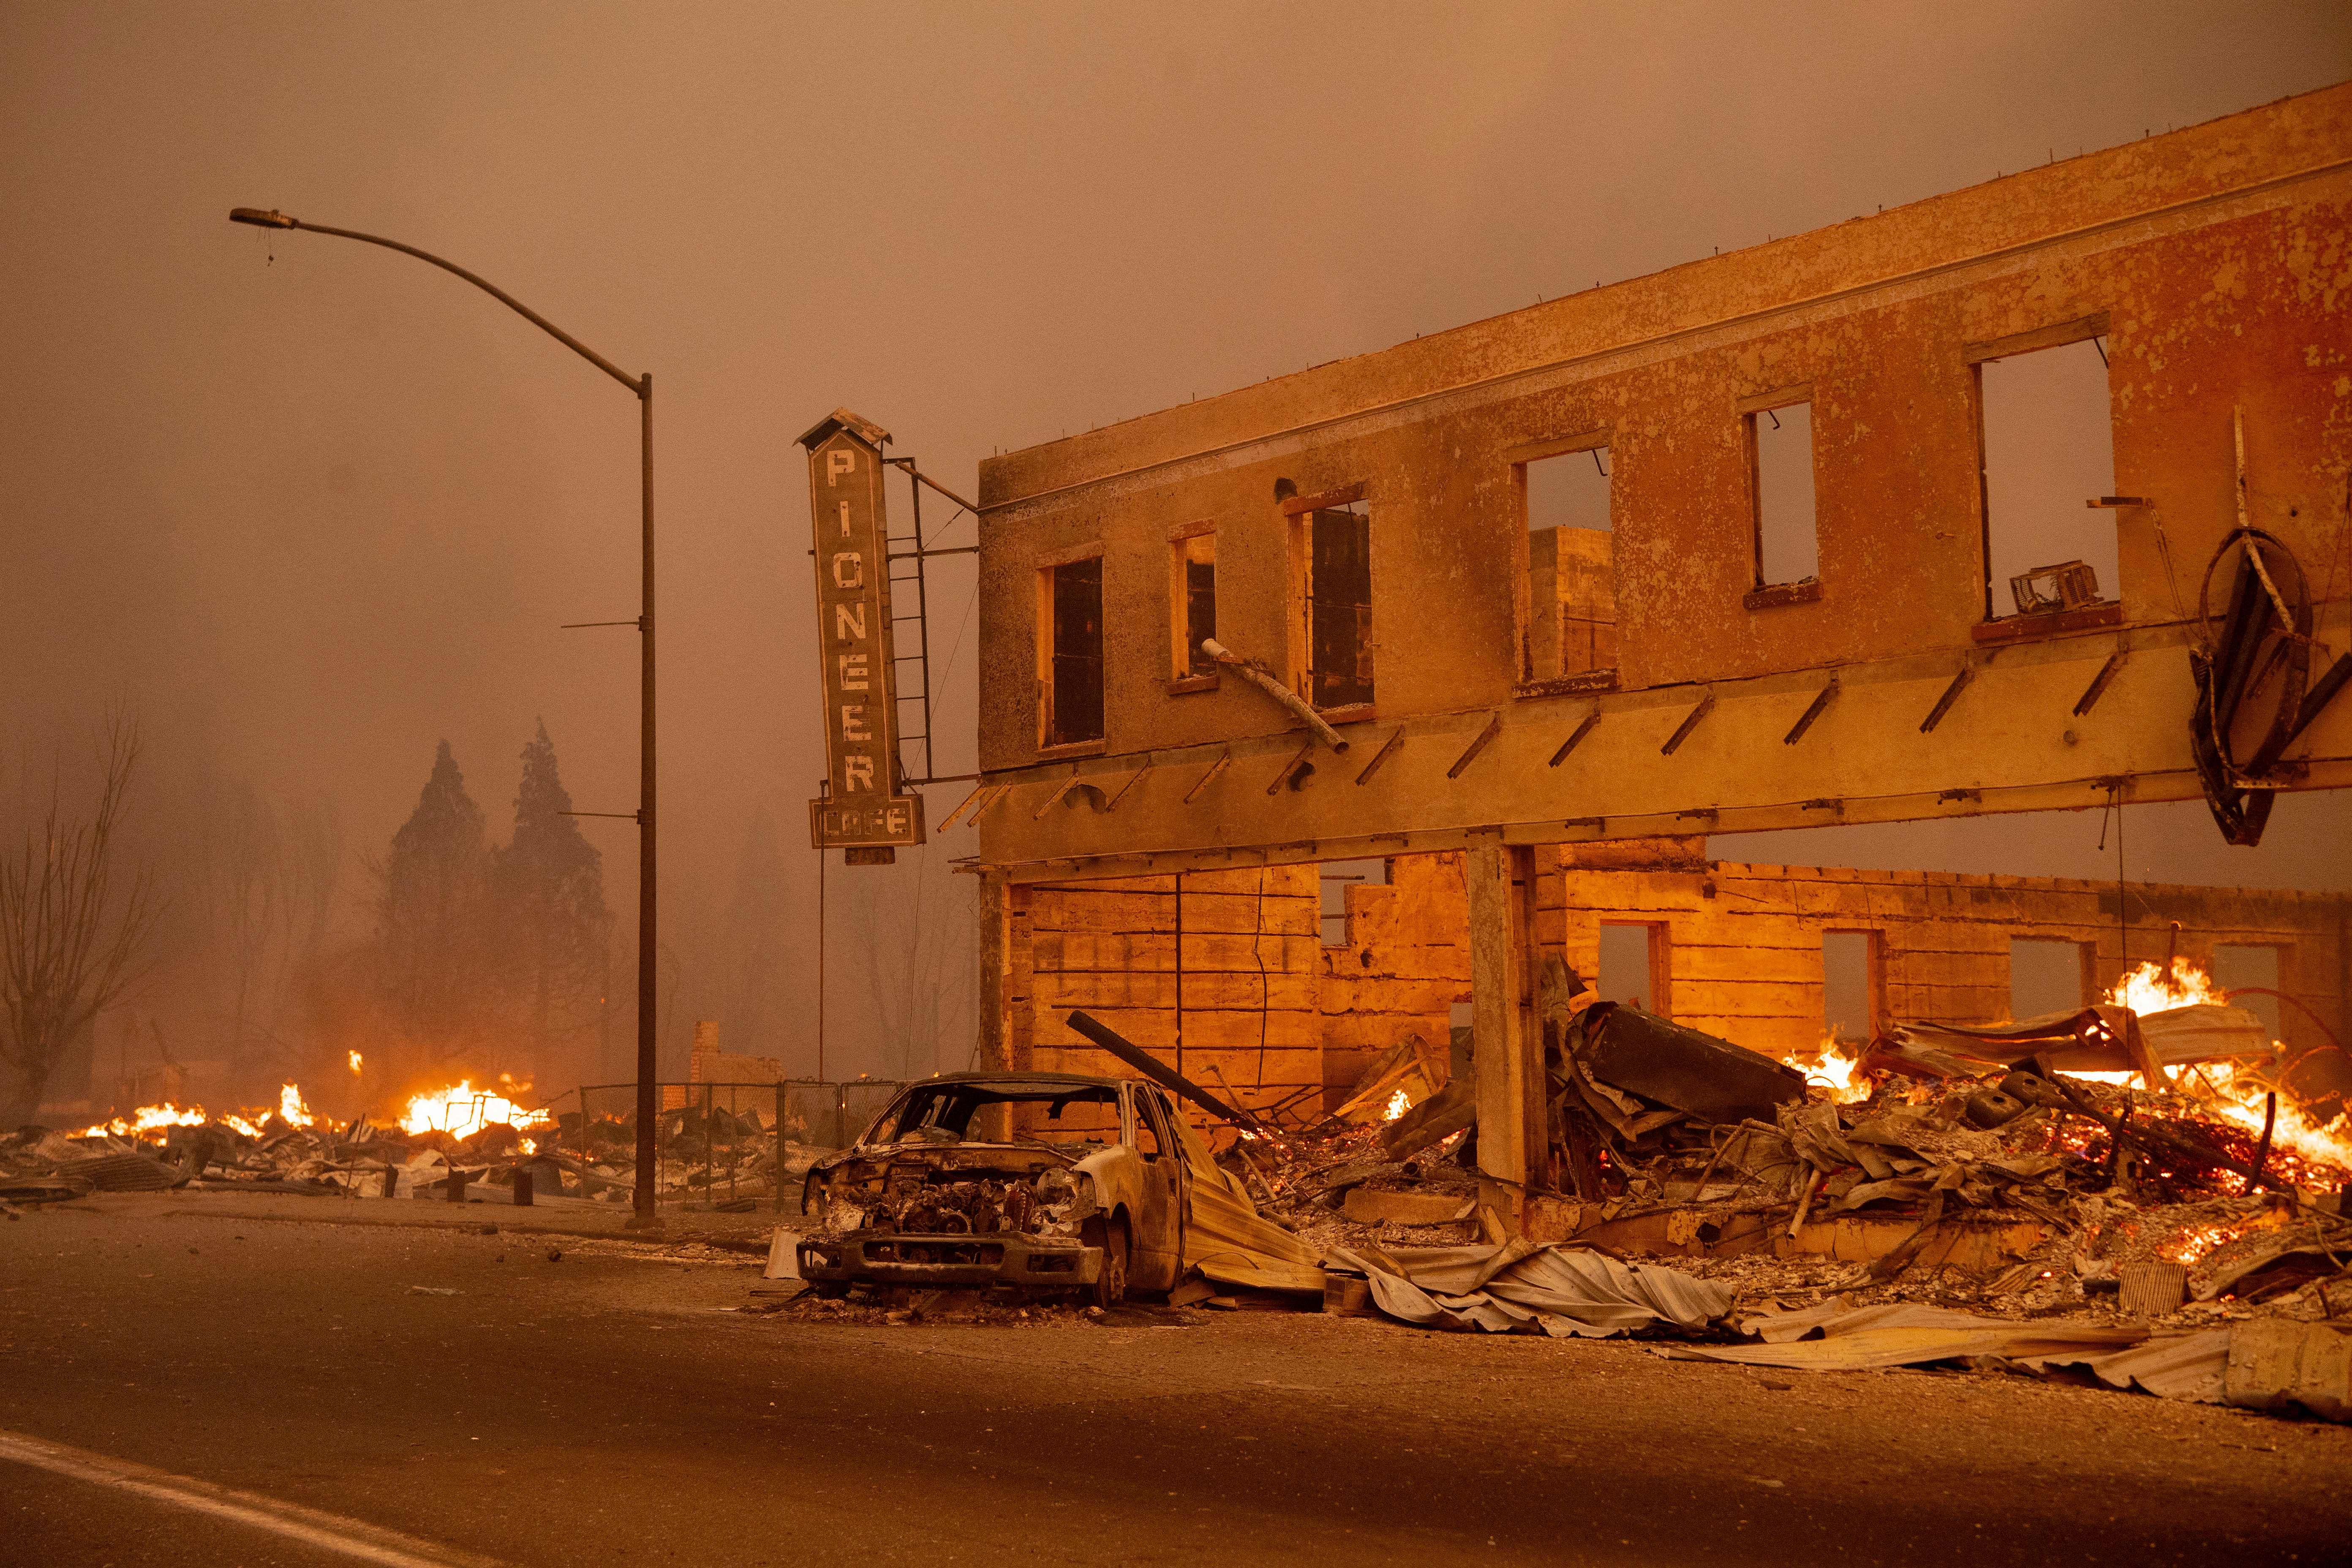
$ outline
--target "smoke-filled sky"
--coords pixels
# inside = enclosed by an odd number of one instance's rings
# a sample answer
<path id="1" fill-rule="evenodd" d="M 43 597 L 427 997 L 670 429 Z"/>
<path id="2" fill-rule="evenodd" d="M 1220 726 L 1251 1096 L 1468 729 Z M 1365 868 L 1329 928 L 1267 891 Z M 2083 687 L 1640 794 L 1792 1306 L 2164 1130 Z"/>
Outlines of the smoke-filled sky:
<path id="1" fill-rule="evenodd" d="M 635 637 L 556 627 L 636 613 L 636 407 L 625 391 L 487 298 L 410 258 L 336 239 L 230 226 L 226 209 L 247 204 L 405 239 L 494 279 L 656 387 L 665 922 L 677 1020 L 717 1008 L 747 835 L 769 814 L 796 937 L 777 966 L 793 1005 L 757 1048 L 813 1067 L 814 860 L 800 829 L 820 769 L 799 432 L 837 405 L 874 418 L 949 487 L 970 494 L 980 458 L 1573 291 L 2234 110 L 2352 76 L 2352 13 L 2340 4 L 908 5 L 20 4 L 0 8 L 0 715 L 10 773 L 84 741 L 109 705 L 138 713 L 152 743 L 142 805 L 156 837 L 202 836 L 221 780 L 336 816 L 353 895 L 449 739 L 475 796 L 502 828 L 534 721 L 545 719 L 579 808 L 635 805 Z M 2092 817 L 1723 841 L 1746 858 L 2113 875 Z M 2224 851 L 2196 805 L 2134 811 L 2134 875 L 2340 888 L 2350 816 L 2332 801 L 2286 800 L 2261 852 Z M 954 917 L 919 964 L 969 996 L 956 832 L 890 872 L 832 870 L 830 887 Z M 906 1058 L 886 1050 L 835 921 L 834 1070 L 960 1063 L 970 1005 Z M 939 773 L 971 766 L 970 571 L 950 563 L 931 590 L 946 673 Z M 594 824 L 625 945 L 634 908 L 634 831 Z"/>

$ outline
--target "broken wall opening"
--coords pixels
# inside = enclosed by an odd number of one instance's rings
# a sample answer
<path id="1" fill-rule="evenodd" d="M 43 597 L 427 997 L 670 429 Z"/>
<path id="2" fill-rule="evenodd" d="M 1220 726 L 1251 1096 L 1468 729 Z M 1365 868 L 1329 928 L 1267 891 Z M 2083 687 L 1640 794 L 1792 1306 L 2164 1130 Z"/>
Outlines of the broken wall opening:
<path id="1" fill-rule="evenodd" d="M 1366 858 L 1322 863 L 1319 867 L 1321 936 L 1325 948 L 1350 947 L 1351 942 L 1348 892 L 1354 886 L 1385 886 L 1389 879 L 1389 861 L 1385 858 Z"/>
<path id="2" fill-rule="evenodd" d="M 2282 992 L 2281 950 L 2275 945 L 2221 943 L 2213 947 L 2212 980 L 2225 993 L 2255 987 L 2251 993 L 2232 998 L 2233 1004 L 2256 1014 L 2273 1038 L 2283 1037 L 2284 1023 L 2279 996 L 2262 994 Z"/>
<path id="3" fill-rule="evenodd" d="M 2053 938 L 2012 937 L 2009 942 L 2009 1016 L 2021 1019 L 2053 1013 L 2076 1011 L 2090 1001 L 2083 945 L 2076 942 Z"/>
<path id="4" fill-rule="evenodd" d="M 1041 568 L 1039 620 L 1049 635 L 1041 638 L 1039 662 L 1041 743 L 1049 747 L 1100 742 L 1105 734 L 1101 557 L 1098 547 L 1092 554 Z"/>
<path id="5" fill-rule="evenodd" d="M 1754 587 L 1759 589 L 1817 581 L 1819 573 L 1819 548 L 1816 512 L 1814 447 L 1810 393 L 1750 409 L 1743 416 L 1751 480 L 1751 510 L 1754 535 Z"/>
<path id="6" fill-rule="evenodd" d="M 2084 504 L 2115 491 L 2111 401 L 2103 337 L 2087 334 L 2074 342 L 2021 350 L 1975 364 L 1980 410 L 1986 617 L 1990 619 L 2051 607 L 2043 603 L 2018 603 L 2012 580 L 2040 568 L 2079 563 L 2088 568 L 2096 588 L 2065 609 L 2120 599 L 2117 513 Z M 2047 582 L 2030 586 L 2028 594 L 2053 592 Z"/>
<path id="7" fill-rule="evenodd" d="M 1529 948 L 1515 970 L 1526 1009 L 1542 954 L 1556 953 L 1601 993 L 1786 1062 L 1817 1059 L 1827 1036 L 1852 1040 L 1882 1033 L 1896 1020 L 1976 1025 L 2074 1009 L 2098 997 L 2127 966 L 2160 953 L 2149 931 L 2118 931 L 2115 886 L 2069 879 L 1749 864 L 1706 859 L 1703 838 L 1535 847 Z M 1384 882 L 1339 880 L 1340 862 L 1184 873 L 1147 878 L 1028 885 L 1015 904 L 1007 959 L 1013 1067 L 1116 1075 L 1126 1070 L 1066 1026 L 1067 1012 L 1081 1007 L 1213 1090 L 1287 1120 L 1312 1119 L 1344 1100 L 1368 1065 L 1411 1035 L 1442 1049 L 1475 1013 L 1471 910 L 1462 852 L 1391 857 Z M 2181 952 L 2211 955 L 2217 984 L 2271 984 L 2337 1029 L 2347 901 L 2342 896 L 2131 884 L 2128 898 L 2182 917 Z M 2277 1023 L 2289 1082 L 2315 1104 L 2352 1086 L 2352 1073 L 2311 1020 L 2289 1005 Z"/>
<path id="8" fill-rule="evenodd" d="M 1294 612 L 1294 669 L 1300 671 L 1301 695 L 1318 709 L 1347 709 L 1374 702 L 1370 516 L 1369 503 L 1360 498 L 1323 501 L 1312 497 L 1285 504 L 1293 508 L 1291 547 Z"/>
<path id="9" fill-rule="evenodd" d="M 1882 1029 L 1881 963 L 1876 931 L 1830 931 L 1822 936 L 1823 1001 L 1822 1029 L 1823 1038 L 1851 1045 L 1866 1043 Z"/>
<path id="10" fill-rule="evenodd" d="M 1522 679 L 1545 680 L 1614 670 L 1617 662 L 1614 550 L 1610 447 L 1601 442 L 1517 464 L 1528 531 L 1528 566 L 1527 621 L 1522 633 Z"/>
<path id="11" fill-rule="evenodd" d="M 1171 543 L 1171 682 L 1213 684 L 1218 669 L 1214 660 L 1202 647 L 1204 641 L 1217 637 L 1215 533 L 1212 525 L 1201 524 L 1180 531 Z"/>
<path id="12" fill-rule="evenodd" d="M 1603 919 L 1599 925 L 1596 986 L 1602 999 L 1632 1005 L 1667 1016 L 1668 994 L 1664 977 L 1666 967 L 1667 928 L 1664 923 L 1629 922 Z"/>

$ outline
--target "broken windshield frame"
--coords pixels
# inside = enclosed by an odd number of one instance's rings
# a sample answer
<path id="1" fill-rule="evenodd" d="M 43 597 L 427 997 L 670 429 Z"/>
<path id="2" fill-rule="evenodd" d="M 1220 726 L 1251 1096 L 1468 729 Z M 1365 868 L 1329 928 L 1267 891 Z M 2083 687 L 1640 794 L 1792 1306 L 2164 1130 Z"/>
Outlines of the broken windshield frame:
<path id="1" fill-rule="evenodd" d="M 1119 1127 L 1080 1133 L 1076 1141 L 1108 1143 L 1122 1141 L 1125 1121 L 1119 1090 L 1111 1085 L 1043 1086 L 999 1086 L 960 1082 L 910 1087 L 877 1123 L 867 1141 L 878 1144 L 929 1138 L 942 1142 L 960 1142 L 971 1135 L 972 1118 L 983 1108 L 994 1106 L 1044 1106 L 1047 1121 L 1060 1121 L 1065 1109 L 1073 1103 L 1109 1105 L 1118 1113 Z M 1013 1138 L 1014 1142 L 1037 1141 Z"/>

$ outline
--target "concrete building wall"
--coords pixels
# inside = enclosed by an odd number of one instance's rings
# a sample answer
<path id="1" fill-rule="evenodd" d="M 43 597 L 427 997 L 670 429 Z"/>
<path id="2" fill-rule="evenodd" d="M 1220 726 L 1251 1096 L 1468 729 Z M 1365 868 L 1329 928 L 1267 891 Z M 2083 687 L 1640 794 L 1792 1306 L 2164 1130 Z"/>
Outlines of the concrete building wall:
<path id="1" fill-rule="evenodd" d="M 1012 1066 L 1078 1073 L 1124 1070 L 1062 1022 L 1070 1008 L 1083 1008 L 1213 1089 L 1226 1086 L 1251 1106 L 1335 1104 L 1373 1056 L 1411 1033 L 1443 1042 L 1453 1005 L 1471 1000 L 1469 913 L 1460 854 L 1397 857 L 1389 885 L 1349 887 L 1346 942 L 1322 944 L 1314 866 L 1185 876 L 1180 1058 L 1175 878 L 1028 885 L 1013 938 Z M 1877 944 L 1875 1018 L 1983 1024 L 2009 1016 L 2011 938 L 2069 942 L 2084 950 L 2085 1003 L 2113 985 L 2126 968 L 2113 882 L 1755 865 L 1706 860 L 1698 839 L 1538 850 L 1535 939 L 1589 981 L 1598 976 L 1602 922 L 1653 925 L 1664 981 L 1659 1009 L 1677 1020 L 1775 1056 L 1813 1051 L 1824 1041 L 1824 934 L 1872 932 Z M 2276 948 L 2292 1081 L 2323 1104 L 2352 1089 L 2352 1061 L 2327 1043 L 2326 1029 L 2343 1035 L 2347 899 L 2336 895 L 2130 883 L 2129 963 L 2162 959 L 2169 949 L 2210 969 L 2216 945 Z"/>
<path id="2" fill-rule="evenodd" d="M 980 814 L 982 861 L 1022 878 L 1224 863 L 1235 846 L 1282 860 L 1445 847 L 1496 824 L 1524 843 L 1799 825 L 1831 800 L 1846 821 L 2192 796 L 2184 603 L 2236 512 L 2234 421 L 2242 415 L 2252 517 L 2319 568 L 2337 543 L 2351 461 L 2352 85 L 1538 306 L 995 459 L 982 468 L 982 764 L 1007 798 Z M 2107 359 L 2116 492 L 2154 503 L 2114 511 L 2121 607 L 2087 624 L 1987 628 L 1978 363 L 2095 333 Z M 1370 506 L 1376 702 L 1345 716 L 1350 759 L 1319 758 L 1310 784 L 1281 775 L 1304 734 L 1264 695 L 1234 677 L 1177 680 L 1171 654 L 1172 539 L 1214 531 L 1219 640 L 1299 685 L 1296 529 L 1283 499 L 1360 492 Z M 1531 558 L 1516 464 L 1603 437 L 1612 463 L 1614 684 L 1523 680 L 1547 602 L 1541 545 Z M 1100 549 L 1106 735 L 1083 746 L 1039 745 L 1038 568 Z M 1819 563 L 1816 584 L 1757 595 L 1746 416 L 1794 395 L 1811 399 Z M 2306 788 L 2352 783 L 2352 704 L 2336 704 L 2297 749 Z M 1141 772 L 1117 811 L 1033 809 L 1075 772 L 1111 791 Z M 1780 738 L 1834 671 L 1842 692 L 1806 746 Z M 2093 675 L 2120 651 L 2129 665 L 2092 713 L 2068 716 Z M 1977 685 L 1930 735 L 1920 721 L 1964 668 Z M 1718 701 L 1688 746 L 1664 755 L 1661 743 L 1697 702 Z M 1491 721 L 1501 729 L 1477 768 L 1447 771 Z M 1372 779 L 1352 759 L 1394 737 L 1402 750 Z M 2348 639 L 2341 574 L 2319 636 Z M 1590 713 L 1603 721 L 1565 764 L 1554 753 Z"/>

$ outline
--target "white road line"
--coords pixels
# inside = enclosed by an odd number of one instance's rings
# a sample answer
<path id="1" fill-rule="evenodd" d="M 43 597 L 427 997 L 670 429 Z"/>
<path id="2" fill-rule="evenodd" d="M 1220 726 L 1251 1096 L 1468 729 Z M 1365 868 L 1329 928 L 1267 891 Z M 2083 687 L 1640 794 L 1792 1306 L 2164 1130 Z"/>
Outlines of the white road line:
<path id="1" fill-rule="evenodd" d="M 264 1531 L 385 1568 L 505 1568 L 498 1560 L 452 1549 L 355 1520 L 179 1475 L 20 1433 L 0 1429 L 0 1458 L 80 1480 L 113 1487 L 159 1501 Z"/>

